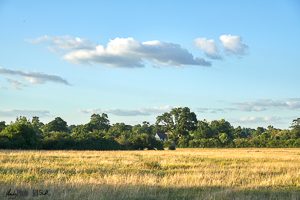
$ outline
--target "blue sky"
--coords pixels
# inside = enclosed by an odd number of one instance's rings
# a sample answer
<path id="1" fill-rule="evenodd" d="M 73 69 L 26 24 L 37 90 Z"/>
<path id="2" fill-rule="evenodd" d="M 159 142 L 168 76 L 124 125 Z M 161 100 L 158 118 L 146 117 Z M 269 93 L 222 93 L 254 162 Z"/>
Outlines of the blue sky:
<path id="1" fill-rule="evenodd" d="M 156 116 L 178 106 L 188 106 L 197 114 L 198 118 L 211 120 L 224 118 L 233 124 L 249 127 L 266 126 L 270 124 L 280 128 L 288 128 L 292 120 L 299 117 L 300 105 L 299 85 L 300 65 L 299 57 L 300 47 L 300 2 L 295 0 L 261 1 L 136 1 L 16 1 L 0 0 L 0 120 L 11 121 L 21 114 L 30 117 L 37 115 L 46 123 L 59 115 L 70 124 L 86 123 L 93 112 L 107 112 L 112 123 L 123 122 L 134 124 L 146 121 L 155 122 Z"/>

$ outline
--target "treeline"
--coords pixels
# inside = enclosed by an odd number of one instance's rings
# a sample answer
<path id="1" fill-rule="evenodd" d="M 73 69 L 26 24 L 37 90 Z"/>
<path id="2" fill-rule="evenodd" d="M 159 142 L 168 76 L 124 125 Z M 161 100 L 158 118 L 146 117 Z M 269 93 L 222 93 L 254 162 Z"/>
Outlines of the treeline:
<path id="1" fill-rule="evenodd" d="M 161 150 L 165 148 L 173 149 L 176 147 L 193 147 L 191 148 L 215 147 L 300 147 L 300 118 L 293 120 L 291 125 L 291 129 L 279 129 L 269 126 L 267 128 L 259 127 L 255 129 L 250 128 L 234 127 L 227 121 L 223 119 L 209 122 L 205 120 L 197 120 L 196 114 L 186 107 L 182 108 L 176 108 L 157 117 L 155 125 L 145 122 L 133 126 L 122 123 L 111 124 L 106 114 L 93 114 L 87 124 L 68 126 L 66 121 L 58 117 L 46 124 L 42 123 L 38 117 L 34 117 L 30 120 L 25 117 L 19 117 L 8 125 L 4 121 L 0 122 L 0 149 L 63 149 L 86 150 L 131 150 L 154 149 Z M 165 135 L 167 137 L 157 137 Z"/>

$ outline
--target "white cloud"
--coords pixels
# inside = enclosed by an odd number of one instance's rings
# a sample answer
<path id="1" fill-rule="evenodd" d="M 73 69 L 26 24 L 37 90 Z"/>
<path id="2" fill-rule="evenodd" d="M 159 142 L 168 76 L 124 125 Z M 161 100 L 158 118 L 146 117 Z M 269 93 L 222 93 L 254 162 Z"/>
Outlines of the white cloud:
<path id="1" fill-rule="evenodd" d="M 173 107 L 171 106 L 163 106 L 161 107 L 144 108 L 138 109 L 89 109 L 81 110 L 82 113 L 90 114 L 97 113 L 104 113 L 111 114 L 117 116 L 147 116 L 152 115 L 159 114 L 170 111 Z"/>
<path id="2" fill-rule="evenodd" d="M 46 110 L 23 110 L 14 109 L 10 110 L 0 110 L 0 116 L 5 117 L 16 117 L 20 116 L 31 117 L 35 116 L 42 117 L 46 117 L 50 116 L 50 112 Z"/>
<path id="3" fill-rule="evenodd" d="M 196 111 L 200 113 L 209 113 L 213 114 L 222 113 L 226 113 L 231 111 L 235 111 L 237 109 L 235 108 L 228 108 L 230 107 L 226 108 L 207 108 L 201 107 L 203 108 L 196 108 Z"/>
<path id="4" fill-rule="evenodd" d="M 219 38 L 223 46 L 226 51 L 226 52 L 237 55 L 243 55 L 245 54 L 248 47 L 247 45 L 242 42 L 242 38 L 241 37 L 236 35 L 232 35 L 228 34 L 229 35 L 221 35 Z"/>
<path id="5" fill-rule="evenodd" d="M 46 82 L 53 82 L 68 85 L 70 85 L 68 81 L 59 76 L 55 75 L 51 75 L 37 72 L 25 72 L 18 70 L 13 70 L 5 68 L 0 67 L 0 74 L 1 74 L 9 76 L 19 76 L 23 78 L 32 84 L 42 84 Z M 10 83 L 18 87 L 19 86 L 25 85 L 19 81 L 14 80 L 10 79 L 7 79 Z"/>
<path id="6" fill-rule="evenodd" d="M 50 36 L 46 35 L 33 39 L 26 40 L 32 44 L 47 43 L 51 46 L 48 47 L 52 50 L 56 50 L 55 51 L 60 49 L 65 50 L 85 49 L 90 49 L 94 48 L 95 44 L 85 39 L 77 37 L 69 36 L 70 35 L 60 36 Z"/>
<path id="7" fill-rule="evenodd" d="M 221 59 L 221 57 L 219 53 L 219 49 L 218 49 L 216 44 L 214 40 L 212 39 L 208 39 L 201 37 L 203 38 L 199 38 L 195 39 L 195 45 L 203 51 L 204 51 L 205 55 L 212 59 Z"/>
<path id="8" fill-rule="evenodd" d="M 300 98 L 289 98 L 287 99 L 277 100 L 265 99 L 255 100 L 257 101 L 243 102 L 235 103 L 235 105 L 237 105 L 240 110 L 245 111 L 265 111 L 265 110 L 278 108 L 283 109 L 300 109 Z"/>
<path id="9" fill-rule="evenodd" d="M 19 90 L 24 89 L 22 88 L 27 86 L 27 85 L 17 80 L 6 78 L 8 79 L 6 79 L 9 84 L 10 84 L 13 89 Z"/>
<path id="10" fill-rule="evenodd" d="M 132 38 L 116 38 L 109 41 L 106 46 L 93 44 L 84 39 L 71 37 L 72 36 L 58 36 L 54 37 L 45 36 L 29 41 L 32 43 L 38 43 L 50 41 L 53 47 L 67 51 L 63 57 L 66 60 L 72 63 L 80 64 L 101 64 L 112 67 L 120 67 L 127 68 L 144 67 L 146 63 L 156 64 L 166 66 L 177 66 L 177 67 L 189 65 L 202 66 L 211 66 L 211 63 L 201 58 L 195 57 L 187 50 L 183 48 L 178 44 L 158 41 L 156 40 L 152 41 L 140 42 Z"/>
<path id="11" fill-rule="evenodd" d="M 272 117 L 268 116 L 261 117 L 255 116 L 249 116 L 247 117 L 243 117 L 236 121 L 236 122 L 248 124 L 252 124 L 269 123 L 269 124 L 280 123 L 282 122 L 282 118 L 278 117 L 270 116 Z"/>

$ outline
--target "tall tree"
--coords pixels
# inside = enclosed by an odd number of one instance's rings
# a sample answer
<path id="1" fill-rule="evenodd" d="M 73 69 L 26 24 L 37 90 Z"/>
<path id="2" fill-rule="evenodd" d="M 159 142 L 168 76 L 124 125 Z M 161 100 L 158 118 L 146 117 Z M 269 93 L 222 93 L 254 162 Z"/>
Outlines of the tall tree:
<path id="1" fill-rule="evenodd" d="M 91 115 L 90 121 L 86 126 L 87 131 L 92 131 L 90 132 L 97 130 L 103 130 L 107 131 L 110 127 L 110 122 L 108 118 L 108 115 L 104 113 L 100 114 L 95 114 Z"/>
<path id="2" fill-rule="evenodd" d="M 157 117 L 156 125 L 162 127 L 163 130 L 168 133 L 169 138 L 177 142 L 180 137 L 188 135 L 189 131 L 192 131 L 196 129 L 197 121 L 196 115 L 193 111 L 192 113 L 188 107 L 181 108 L 183 107 L 178 107 L 180 108 L 174 108 L 169 112 L 167 112 L 162 115 Z"/>
<path id="3" fill-rule="evenodd" d="M 44 125 L 39 119 L 40 118 L 36 116 L 35 115 L 32 119 L 31 123 L 33 127 L 35 130 L 35 132 L 39 134 L 39 136 L 42 132 L 42 129 Z"/>
<path id="4" fill-rule="evenodd" d="M 213 134 L 208 122 L 205 120 L 203 121 L 199 120 L 197 124 L 197 128 L 193 133 L 194 138 L 196 139 L 209 138 L 213 136 L 212 134 Z"/>
<path id="5" fill-rule="evenodd" d="M 300 118 L 296 118 L 298 119 L 294 119 L 291 126 L 292 130 L 293 137 L 296 138 L 300 138 Z"/>
<path id="6" fill-rule="evenodd" d="M 37 148 L 38 146 L 38 136 L 33 127 L 31 123 L 27 119 L 26 117 L 20 117 L 13 123 L 12 123 L 4 128 L 5 129 L 1 131 L 0 136 L 0 137 L 7 138 L 10 143 L 10 148 L 16 149 L 18 148 L 22 148 L 26 149 L 31 148 Z"/>
<path id="7" fill-rule="evenodd" d="M 5 121 L 0 121 L 0 133 L 6 126 L 6 125 Z"/>
<path id="8" fill-rule="evenodd" d="M 215 120 L 211 122 L 210 126 L 214 135 L 215 136 L 219 136 L 219 134 L 224 133 L 226 133 L 229 138 L 231 139 L 233 136 L 233 130 L 234 130 L 230 123 L 227 121 L 223 119 L 219 120 Z"/>
<path id="9" fill-rule="evenodd" d="M 69 132 L 68 125 L 67 127 L 67 122 L 62 119 L 63 118 L 57 117 L 55 119 L 44 126 L 44 131 L 47 132 Z"/>

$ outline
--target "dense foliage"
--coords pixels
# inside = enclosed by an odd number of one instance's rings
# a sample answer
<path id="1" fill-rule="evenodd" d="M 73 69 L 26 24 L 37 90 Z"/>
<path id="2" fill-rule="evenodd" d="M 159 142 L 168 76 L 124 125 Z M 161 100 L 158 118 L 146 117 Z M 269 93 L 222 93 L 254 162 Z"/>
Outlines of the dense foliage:
<path id="1" fill-rule="evenodd" d="M 182 108 L 175 108 L 170 111 L 158 116 L 155 124 L 151 124 L 147 122 L 133 126 L 122 123 L 110 124 L 107 114 L 93 114 L 87 124 L 77 125 L 68 125 L 62 118 L 58 117 L 46 124 L 43 124 L 38 117 L 33 117 L 31 121 L 24 117 L 19 117 L 8 125 L 4 121 L 0 122 L 0 149 L 46 149 L 111 150 L 125 150 L 160 149 L 167 147 L 175 150 L 175 146 L 180 147 L 191 147 L 195 148 L 204 147 L 300 147 L 300 118 L 293 120 L 290 129 L 279 129 L 269 126 L 267 128 L 259 127 L 255 129 L 250 128 L 234 127 L 227 121 L 223 119 L 209 122 L 205 120 L 197 120 L 196 114 L 186 107 Z M 166 133 L 167 139 L 162 141 L 157 137 L 156 133 Z"/>

